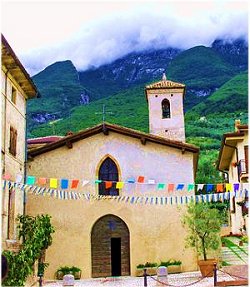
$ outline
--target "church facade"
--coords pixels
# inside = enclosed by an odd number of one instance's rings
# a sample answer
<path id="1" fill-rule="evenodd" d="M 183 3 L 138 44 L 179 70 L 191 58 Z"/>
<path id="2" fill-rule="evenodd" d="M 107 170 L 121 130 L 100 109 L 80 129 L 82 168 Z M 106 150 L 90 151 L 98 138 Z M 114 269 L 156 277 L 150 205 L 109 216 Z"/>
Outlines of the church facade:
<path id="1" fill-rule="evenodd" d="M 93 127 L 65 137 L 57 141 L 33 150 L 29 152 L 28 174 L 38 178 L 55 179 L 59 182 L 66 178 L 72 180 L 81 179 L 77 191 L 90 196 L 86 199 L 80 200 L 61 200 L 52 196 L 39 196 L 32 193 L 28 193 L 27 213 L 32 215 L 47 213 L 52 216 L 52 223 L 55 227 L 56 231 L 53 237 L 53 245 L 47 250 L 46 261 L 50 264 L 45 274 L 45 278 L 53 278 L 56 270 L 61 266 L 76 266 L 82 269 L 82 278 L 97 277 L 135 275 L 137 265 L 149 262 L 159 262 L 173 259 L 182 261 L 183 271 L 196 270 L 196 254 L 190 249 L 186 249 L 184 240 L 185 232 L 181 222 L 181 214 L 185 209 L 185 205 L 163 204 L 162 200 L 170 200 L 170 196 L 193 195 L 194 191 L 170 189 L 166 187 L 157 188 L 157 183 L 167 183 L 175 186 L 180 183 L 185 184 L 190 184 L 194 182 L 198 159 L 199 149 L 195 146 L 185 143 L 185 136 L 183 107 L 184 85 L 163 78 L 160 82 L 147 86 L 145 91 L 149 106 L 150 130 L 149 134 L 120 126 L 106 123 Z"/>

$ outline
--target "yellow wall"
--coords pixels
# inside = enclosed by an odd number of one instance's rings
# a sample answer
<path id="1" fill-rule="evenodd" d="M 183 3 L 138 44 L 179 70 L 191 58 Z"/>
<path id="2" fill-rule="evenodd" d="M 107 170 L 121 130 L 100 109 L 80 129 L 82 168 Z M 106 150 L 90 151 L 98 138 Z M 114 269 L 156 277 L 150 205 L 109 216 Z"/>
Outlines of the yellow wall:
<path id="1" fill-rule="evenodd" d="M 130 231 L 130 250 L 131 274 L 135 275 L 136 265 L 149 261 L 154 262 L 166 261 L 172 258 L 183 262 L 183 271 L 196 270 L 196 257 L 192 250 L 184 248 L 185 231 L 180 223 L 180 212 L 176 206 L 166 205 L 160 205 L 120 203 L 109 201 L 63 200 L 28 194 L 27 210 L 29 214 L 47 213 L 52 216 L 52 222 L 56 229 L 53 244 L 48 250 L 46 260 L 50 264 L 46 274 L 46 278 L 53 278 L 56 269 L 64 265 L 77 265 L 83 270 L 83 277 L 91 277 L 91 244 L 90 240 L 91 230 L 96 220 L 107 214 L 113 214 L 121 218 L 127 225 Z M 120 171 L 120 180 L 125 181 L 131 177 L 145 176 L 145 180 L 154 179 L 158 182 L 171 183 L 192 183 L 194 178 L 193 169 L 193 154 L 172 148 L 153 143 L 141 144 L 140 140 L 111 132 L 107 137 L 101 133 L 80 141 L 73 143 L 73 148 L 69 149 L 65 146 L 38 156 L 29 162 L 28 173 L 37 177 L 79 179 L 94 180 L 100 162 L 108 153 L 118 162 Z M 119 195 L 162 196 L 170 196 L 166 190 L 159 192 L 153 186 L 134 184 L 126 184 Z M 95 185 L 91 183 L 85 187 L 79 187 L 77 191 L 88 192 L 94 195 L 97 191 Z M 171 195 L 186 195 L 186 191 L 175 191 Z"/>
<path id="2" fill-rule="evenodd" d="M 26 96 L 20 87 L 10 74 L 12 73 L 8 73 L 6 78 L 6 69 L 2 66 L 1 75 L 1 81 L 2 85 L 1 89 L 2 115 L 2 144 L 1 148 L 2 162 L 2 173 L 7 173 L 11 175 L 11 180 L 15 181 L 17 173 L 18 174 L 24 175 L 25 147 L 25 126 Z M 7 188 L 3 191 L 2 198 L 2 247 L 3 249 L 7 248 L 6 244 L 7 234 L 8 210 L 9 197 Z M 13 126 L 17 131 L 17 154 L 14 158 L 9 152 L 10 133 L 10 126 Z M 12 197 L 15 206 L 14 213 L 14 217 L 23 213 L 23 195 L 19 192 L 15 192 Z M 8 239 L 17 239 L 16 226 L 13 221 L 11 229 L 11 233 Z M 13 85 L 17 91 L 16 104 L 11 101 L 11 91 Z"/>

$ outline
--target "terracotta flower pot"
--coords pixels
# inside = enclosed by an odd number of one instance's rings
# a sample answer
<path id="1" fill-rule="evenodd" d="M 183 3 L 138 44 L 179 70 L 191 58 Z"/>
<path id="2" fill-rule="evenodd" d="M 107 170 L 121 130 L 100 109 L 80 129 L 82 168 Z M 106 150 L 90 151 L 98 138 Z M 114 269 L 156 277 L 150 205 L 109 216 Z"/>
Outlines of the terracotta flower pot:
<path id="1" fill-rule="evenodd" d="M 211 277 L 213 276 L 214 264 L 215 263 L 217 263 L 217 260 L 215 259 L 207 259 L 209 260 L 204 261 L 206 260 L 199 260 L 198 263 L 201 273 L 203 277 Z"/>

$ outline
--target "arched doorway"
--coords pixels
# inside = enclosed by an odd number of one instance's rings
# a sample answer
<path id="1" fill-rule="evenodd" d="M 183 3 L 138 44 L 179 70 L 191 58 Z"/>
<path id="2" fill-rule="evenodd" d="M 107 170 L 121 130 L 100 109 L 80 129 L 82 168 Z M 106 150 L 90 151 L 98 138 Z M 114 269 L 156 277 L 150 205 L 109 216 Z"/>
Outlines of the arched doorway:
<path id="1" fill-rule="evenodd" d="M 93 226 L 91 234 L 91 249 L 92 271 L 92 277 L 122 276 L 130 275 L 130 242 L 129 230 L 125 222 L 118 217 L 114 215 L 105 215 L 96 221 L 96 222 Z"/>

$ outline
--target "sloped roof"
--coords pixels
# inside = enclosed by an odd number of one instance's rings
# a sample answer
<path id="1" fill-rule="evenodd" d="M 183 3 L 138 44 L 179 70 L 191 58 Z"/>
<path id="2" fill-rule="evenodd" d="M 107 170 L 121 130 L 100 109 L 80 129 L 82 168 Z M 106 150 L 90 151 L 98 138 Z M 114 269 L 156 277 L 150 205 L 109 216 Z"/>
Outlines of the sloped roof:
<path id="1" fill-rule="evenodd" d="M 146 90 L 149 89 L 160 89 L 177 88 L 185 88 L 185 85 L 180 83 L 171 81 L 166 79 L 167 80 L 162 80 L 146 86 Z"/>
<path id="2" fill-rule="evenodd" d="M 235 149 L 238 142 L 243 140 L 247 132 L 248 134 L 248 125 L 239 125 L 237 126 L 238 130 L 234 132 L 228 133 L 223 134 L 220 151 L 218 159 L 217 168 L 219 170 L 228 170 L 231 162 L 232 155 Z"/>
<path id="3" fill-rule="evenodd" d="M 181 150 L 183 152 L 187 151 L 194 154 L 194 160 L 193 158 L 194 166 L 194 172 L 196 172 L 197 168 L 199 152 L 199 148 L 197 146 L 179 141 L 172 140 L 158 136 L 142 132 L 132 129 L 121 126 L 108 123 L 103 123 L 105 124 L 100 124 L 91 128 L 86 129 L 72 135 L 66 136 L 56 141 L 43 146 L 36 149 L 33 149 L 28 152 L 29 157 L 35 157 L 42 154 L 64 146 L 72 147 L 73 143 L 87 138 L 100 133 L 104 133 L 107 136 L 109 132 L 113 132 L 131 137 L 136 138 L 140 140 L 142 144 L 146 144 L 147 141 L 150 142 L 162 145 L 167 146 Z"/>
<path id="4" fill-rule="evenodd" d="M 2 62 L 2 66 L 5 66 L 6 68 L 20 86 L 27 96 L 29 98 L 33 98 L 39 96 L 36 85 L 34 83 L 18 58 L 7 41 L 3 35 L 1 35 L 1 42 Z"/>

